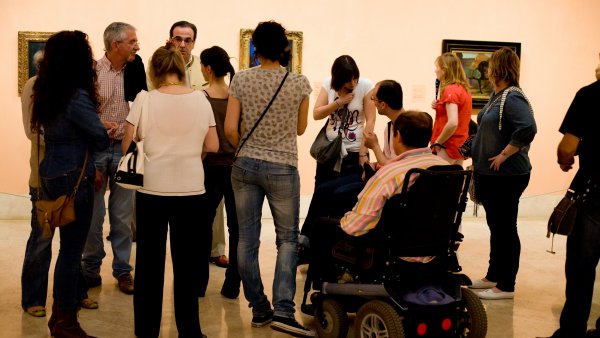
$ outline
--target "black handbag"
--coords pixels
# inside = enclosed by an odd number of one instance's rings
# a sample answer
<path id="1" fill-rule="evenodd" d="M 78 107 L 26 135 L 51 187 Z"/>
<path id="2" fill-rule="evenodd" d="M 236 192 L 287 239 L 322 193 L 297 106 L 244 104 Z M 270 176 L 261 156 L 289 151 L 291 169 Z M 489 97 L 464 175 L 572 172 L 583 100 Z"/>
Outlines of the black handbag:
<path id="1" fill-rule="evenodd" d="M 148 100 L 149 102 L 148 92 L 142 90 L 138 95 L 138 96 L 142 95 L 139 102 L 132 107 L 132 108 L 140 111 L 139 114 L 140 119 L 136 125 L 133 133 L 134 138 L 138 137 L 138 127 L 141 122 L 141 128 L 139 137 L 134 150 L 123 155 L 120 160 L 114 178 L 115 182 L 123 188 L 136 190 L 143 187 L 143 181 L 145 162 L 144 142 L 146 125 L 148 110 Z"/>
<path id="2" fill-rule="evenodd" d="M 327 137 L 326 133 L 328 121 L 326 123 L 317 135 L 317 136 L 310 149 L 310 154 L 318 163 L 333 167 L 337 161 L 340 157 L 342 143 L 341 128 L 340 128 L 337 136 L 331 142 Z"/>
<path id="3" fill-rule="evenodd" d="M 330 167 L 334 167 L 340 157 L 341 149 L 343 140 L 342 135 L 342 127 L 338 128 L 338 134 L 331 142 L 327 137 L 326 133 L 329 120 L 328 120 L 318 134 L 310 149 L 311 156 L 319 163 Z M 347 108 L 341 119 L 343 125 L 347 115 Z"/>
<path id="4" fill-rule="evenodd" d="M 550 217 L 548 222 L 547 237 L 549 238 L 551 234 L 554 235 L 563 235 L 567 236 L 571 233 L 575 223 L 579 204 L 578 201 L 578 197 L 573 190 L 569 189 L 554 209 Z"/>

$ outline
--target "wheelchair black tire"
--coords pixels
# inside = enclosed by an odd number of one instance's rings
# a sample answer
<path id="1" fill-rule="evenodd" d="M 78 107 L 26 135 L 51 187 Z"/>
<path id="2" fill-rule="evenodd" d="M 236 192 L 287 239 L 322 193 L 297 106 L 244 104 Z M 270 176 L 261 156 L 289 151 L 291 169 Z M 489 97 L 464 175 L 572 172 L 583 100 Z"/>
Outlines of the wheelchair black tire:
<path id="1" fill-rule="evenodd" d="M 470 338 L 485 338 L 487 333 L 487 317 L 484 306 L 478 296 L 472 290 L 462 287 L 462 297 L 465 304 L 465 318 L 463 318 L 463 326 L 466 332 L 460 335 L 461 337 Z"/>
<path id="2" fill-rule="evenodd" d="M 402 323 L 402 319 L 393 306 L 383 301 L 377 300 L 372 300 L 362 305 L 357 313 L 354 330 L 354 338 L 379 337 L 379 334 L 373 330 L 386 332 L 385 337 L 404 338 L 405 336 L 404 328 Z"/>
<path id="3" fill-rule="evenodd" d="M 346 338 L 349 328 L 349 323 L 347 314 L 339 302 L 333 299 L 324 299 L 321 305 L 322 311 L 319 315 L 319 306 L 315 306 L 314 320 L 315 320 L 318 337 L 327 338 Z"/>

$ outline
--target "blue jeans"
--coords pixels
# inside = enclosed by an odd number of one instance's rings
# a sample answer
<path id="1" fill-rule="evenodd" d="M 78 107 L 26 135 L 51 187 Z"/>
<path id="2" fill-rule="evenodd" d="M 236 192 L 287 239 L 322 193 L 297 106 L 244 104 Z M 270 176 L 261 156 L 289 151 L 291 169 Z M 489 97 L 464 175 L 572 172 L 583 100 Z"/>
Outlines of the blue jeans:
<path id="1" fill-rule="evenodd" d="M 294 298 L 296 287 L 296 271 L 298 238 L 300 183 L 297 168 L 292 166 L 265 161 L 242 157 L 237 159 L 233 166 L 232 173 L 232 187 L 234 191 L 239 227 L 238 261 L 239 271 L 244 288 L 245 297 L 249 302 L 254 316 L 263 316 L 270 310 L 270 304 L 265 294 L 261 278 L 258 257 L 260 242 L 262 207 L 266 195 L 273 217 L 276 234 L 277 257 L 273 285 L 273 303 L 275 315 L 290 318 L 294 316 Z"/>
<path id="2" fill-rule="evenodd" d="M 83 277 L 81 263 L 81 258 L 90 224 L 92 211 L 93 183 L 87 177 L 82 180 L 75 197 L 75 221 L 59 228 L 60 240 L 60 248 L 55 268 L 53 293 L 55 305 L 60 309 L 67 311 L 74 310 L 79 306 L 79 302 L 87 296 L 87 286 Z M 79 171 L 75 170 L 56 177 L 48 178 L 42 177 L 43 198 L 55 199 L 64 194 L 71 194 L 79 176 Z"/>
<path id="3" fill-rule="evenodd" d="M 82 262 L 85 275 L 91 277 L 99 276 L 102 259 L 106 256 L 103 239 L 103 226 L 106 209 L 104 196 L 108 185 L 110 186 L 110 193 L 108 203 L 108 207 L 110 227 L 109 239 L 111 243 L 114 258 L 112 263 L 113 275 L 116 278 L 131 271 L 130 259 L 132 243 L 131 221 L 133 212 L 133 191 L 121 187 L 115 183 L 114 178 L 122 153 L 121 148 L 121 141 L 112 143 L 106 150 L 94 153 L 95 167 L 102 172 L 104 178 L 101 188 L 95 192 L 92 221 L 85 248 Z"/>
<path id="4" fill-rule="evenodd" d="M 37 199 L 37 189 L 30 186 L 30 196 L 32 204 L 31 221 L 31 231 L 26 247 L 21 278 L 22 290 L 22 308 L 25 310 L 30 307 L 37 306 L 46 306 L 48 282 L 48 273 L 51 261 L 51 250 L 53 234 L 49 237 L 42 236 L 42 229 L 38 224 L 34 205 Z"/>

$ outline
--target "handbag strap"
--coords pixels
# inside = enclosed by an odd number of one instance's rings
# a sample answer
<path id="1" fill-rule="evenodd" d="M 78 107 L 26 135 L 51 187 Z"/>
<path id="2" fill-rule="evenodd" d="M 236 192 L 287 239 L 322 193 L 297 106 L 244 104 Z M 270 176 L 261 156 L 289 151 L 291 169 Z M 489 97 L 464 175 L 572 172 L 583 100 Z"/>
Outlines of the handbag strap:
<path id="1" fill-rule="evenodd" d="M 261 115 L 256 122 L 235 152 L 234 158 L 238 158 L 237 157 L 241 149 L 246 142 L 250 137 L 271 106 L 274 101 L 278 95 L 285 81 L 289 74 L 290 73 L 286 71 L 286 73 L 278 87 L 275 93 Z"/>
<path id="2" fill-rule="evenodd" d="M 142 90 L 138 95 L 144 96 L 139 98 L 143 101 L 141 107 L 133 107 L 137 110 L 138 109 L 140 110 L 138 123 L 134 127 L 134 134 L 133 132 L 134 138 L 138 137 L 138 141 L 142 141 L 145 137 L 145 133 L 149 102 L 148 104 L 149 98 L 149 92 Z M 141 123 L 140 135 L 138 135 L 138 128 Z"/>
<path id="3" fill-rule="evenodd" d="M 74 197 L 82 180 L 88 162 L 89 150 L 86 145 L 86 150 L 85 155 L 84 162 L 76 184 L 70 198 Z M 41 188 L 40 175 L 40 134 L 38 130 L 37 135 L 37 160 L 38 168 L 37 166 L 38 174 L 38 179 L 37 196 L 37 200 L 41 200 L 40 192 Z"/>

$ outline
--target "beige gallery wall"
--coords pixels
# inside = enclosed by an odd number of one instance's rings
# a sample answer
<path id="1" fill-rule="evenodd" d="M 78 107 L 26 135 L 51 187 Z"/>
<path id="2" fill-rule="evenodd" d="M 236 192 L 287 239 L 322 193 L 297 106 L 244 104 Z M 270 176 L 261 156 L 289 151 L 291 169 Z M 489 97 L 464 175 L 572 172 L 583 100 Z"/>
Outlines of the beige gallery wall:
<path id="1" fill-rule="evenodd" d="M 146 61 L 155 48 L 166 41 L 170 24 L 181 19 L 195 22 L 199 31 L 194 53 L 213 45 L 222 45 L 233 57 L 239 55 L 239 28 L 253 28 L 260 21 L 272 19 L 283 23 L 287 29 L 304 32 L 302 70 L 316 90 L 328 73 L 333 59 L 342 54 L 352 55 L 357 61 L 363 76 L 375 81 L 390 78 L 400 81 L 405 91 L 405 108 L 432 111 L 429 107 L 434 94 L 433 60 L 440 54 L 442 39 L 513 41 L 522 43 L 521 85 L 533 104 L 539 132 L 532 146 L 531 154 L 534 170 L 526 196 L 551 193 L 565 189 L 572 174 L 562 174 L 555 163 L 555 147 L 560 138 L 557 129 L 568 106 L 578 88 L 592 82 L 600 48 L 600 0 L 505 0 L 501 2 L 465 0 L 446 1 L 442 0 L 404 1 L 400 0 L 294 1 L 256 0 L 195 1 L 119 0 L 90 1 L 70 0 L 39 1 L 31 0 L 12 1 L 2 0 L 0 4 L 0 44 L 6 48 L 0 55 L 1 72 L 0 97 L 3 107 L 0 126 L 0 193 L 27 194 L 29 146 L 22 129 L 19 97 L 17 93 L 17 31 L 57 31 L 65 29 L 78 29 L 88 33 L 97 59 L 103 52 L 101 36 L 106 25 L 113 21 L 125 21 L 137 27 L 141 48 L 140 55 Z M 308 152 L 311 143 L 323 122 L 310 119 L 308 131 L 299 139 L 300 169 L 303 196 L 312 193 L 315 164 Z M 377 120 L 376 130 L 383 131 L 384 119 Z M 316 93 L 311 98 L 311 112 Z M 232 61 L 237 68 L 238 59 Z"/>

